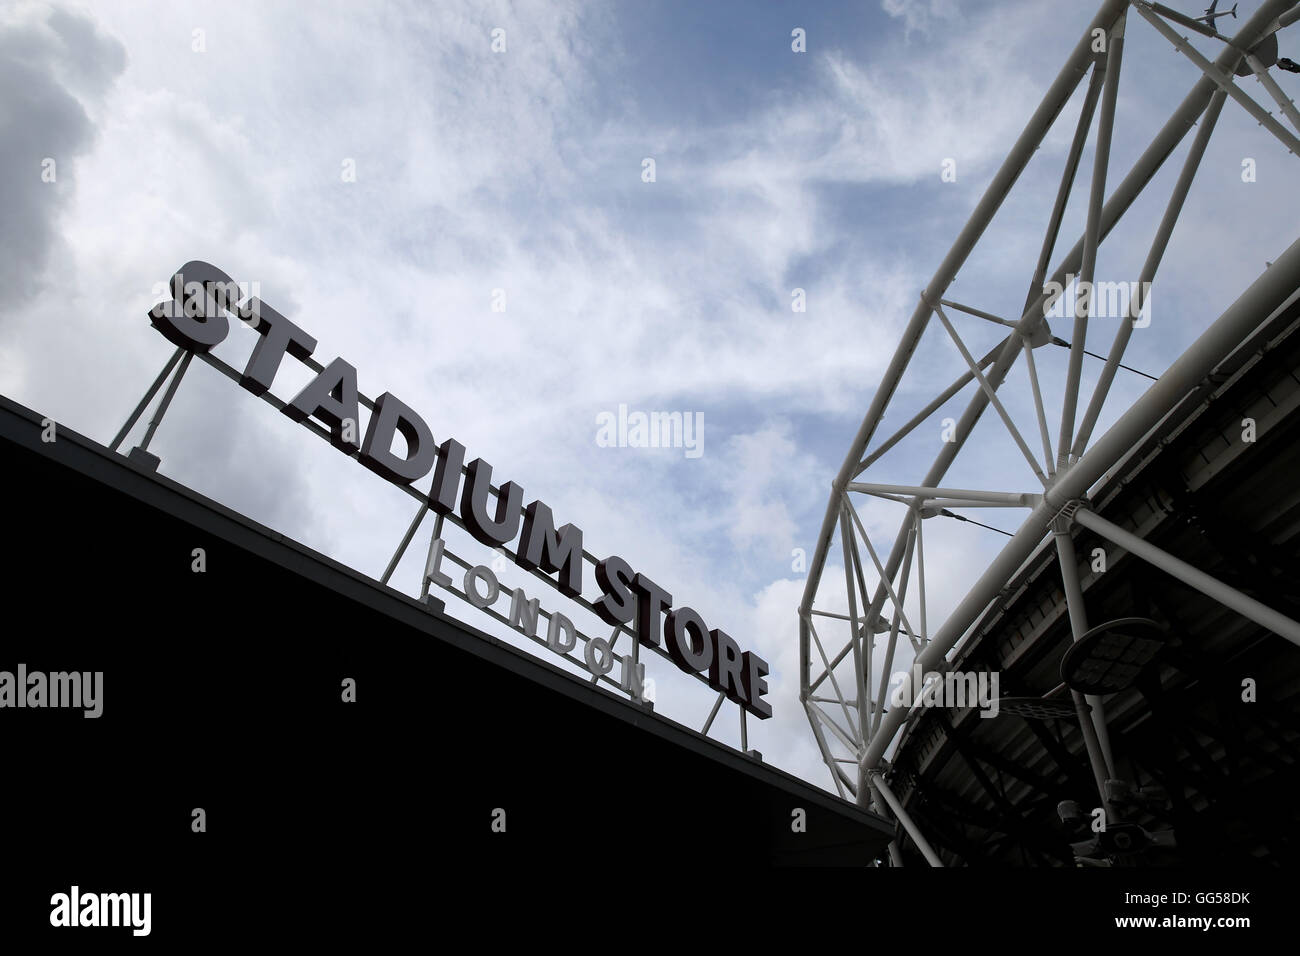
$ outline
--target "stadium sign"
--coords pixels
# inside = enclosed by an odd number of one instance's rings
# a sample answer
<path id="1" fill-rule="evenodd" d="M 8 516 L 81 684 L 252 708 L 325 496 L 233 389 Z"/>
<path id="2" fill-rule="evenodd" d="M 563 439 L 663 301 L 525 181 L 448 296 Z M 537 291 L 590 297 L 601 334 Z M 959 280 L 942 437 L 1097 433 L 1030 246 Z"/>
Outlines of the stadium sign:
<path id="1" fill-rule="evenodd" d="M 568 598 L 579 598 L 584 588 L 583 532 L 572 523 L 556 528 L 551 508 L 538 499 L 525 506 L 523 488 L 511 481 L 501 485 L 491 506 L 493 466 L 478 457 L 465 466 L 466 447 L 451 437 L 436 445 L 428 423 L 410 407 L 387 391 L 375 399 L 364 436 L 359 436 L 359 395 L 356 369 L 342 358 L 334 358 L 281 411 L 300 424 L 313 419 L 327 429 L 332 445 L 394 485 L 411 485 L 433 472 L 427 506 L 442 517 L 457 514 L 469 533 L 488 548 L 504 548 L 518 539 L 513 559 L 522 568 L 557 577 L 549 583 Z M 768 665 L 759 655 L 744 650 L 724 631 L 711 627 L 689 606 L 673 607 L 674 596 L 615 554 L 595 563 L 595 578 L 600 594 L 589 607 L 611 626 L 632 625 L 639 644 L 663 649 L 681 671 L 702 676 L 708 685 L 761 719 L 773 713 L 766 699 Z M 170 282 L 170 296 L 147 313 L 154 327 L 176 346 L 195 354 L 207 353 L 226 339 L 233 315 L 260 335 L 238 382 L 258 397 L 269 392 L 286 355 L 305 362 L 316 349 L 317 340 L 255 295 L 245 298 L 243 288 L 220 269 L 200 260 L 184 264 Z M 488 603 L 478 589 L 480 582 L 494 598 L 494 585 L 481 565 L 465 575 L 465 598 L 482 610 Z M 555 614 L 547 643 L 554 651 L 566 647 L 564 631 Z M 435 560 L 425 576 L 445 586 L 451 580 L 439 572 Z M 396 435 L 405 439 L 405 454 L 393 451 Z M 531 618 L 535 630 L 537 606 L 533 601 Z M 517 607 L 511 613 L 512 623 L 522 615 Z M 442 555 L 441 541 L 435 540 L 438 558 Z"/>

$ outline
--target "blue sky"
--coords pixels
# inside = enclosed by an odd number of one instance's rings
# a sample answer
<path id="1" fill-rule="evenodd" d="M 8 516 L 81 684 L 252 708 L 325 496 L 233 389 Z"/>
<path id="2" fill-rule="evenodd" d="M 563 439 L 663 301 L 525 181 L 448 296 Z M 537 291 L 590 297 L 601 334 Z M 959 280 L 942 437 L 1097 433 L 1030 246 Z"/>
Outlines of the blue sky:
<path id="1" fill-rule="evenodd" d="M 828 785 L 797 700 L 797 604 L 805 582 L 791 567 L 794 548 L 812 549 L 828 490 L 917 297 L 1094 12 L 1076 0 L 887 0 L 852 4 L 383 4 L 330 4 L 100 2 L 8 6 L 0 22 L 3 166 L 7 205 L 0 341 L 0 391 L 102 441 L 110 439 L 170 352 L 145 319 L 155 285 L 190 258 L 212 261 L 319 338 L 317 359 L 348 358 L 370 396 L 389 389 L 425 415 L 439 441 L 450 434 L 585 530 L 591 551 L 622 555 L 772 663 L 776 714 L 751 741 L 775 764 Z M 409 520 L 409 500 L 205 368 L 194 369 L 156 443 L 165 473 L 376 577 Z M 1133 340 L 1130 363 L 1157 374 L 1293 238 L 1300 205 L 1292 156 L 1230 102 L 1162 271 L 1151 330 Z M 1006 315 L 1021 305 L 1080 100 L 1075 97 L 951 292 L 971 304 Z M 1124 171 L 1197 78 L 1194 69 L 1136 17 L 1131 18 L 1113 164 Z M 704 453 L 596 446 L 596 417 L 619 408 L 704 413 Z M 941 619 L 1000 545 L 999 536 L 954 523 L 934 532 L 931 619 Z M 1186 145 L 1102 251 L 1098 276 L 1133 280 Z M 957 478 L 985 488 L 1033 481 L 988 420 Z M 931 329 L 926 355 L 902 385 L 895 425 L 961 371 L 959 355 Z M 713 700 L 664 674 L 658 709 L 699 727 Z M 918 481 L 935 450 L 937 426 L 904 449 L 875 480 Z M 1142 378 L 1122 377 L 1106 421 L 1146 387 Z M 978 324 L 960 326 L 977 353 L 1000 337 Z M 1061 238 L 1068 247 L 1082 230 L 1082 203 L 1072 203 Z M 1025 382 L 1011 376 L 1012 413 L 1028 412 Z M 868 508 L 863 517 L 889 541 L 891 515 Z M 251 337 L 232 335 L 225 358 L 240 365 Z M 1242 158 L 1257 159 L 1258 181 L 1242 182 Z M 41 182 L 42 159 L 57 160 L 57 181 Z M 807 53 L 791 51 L 792 29 L 806 30 Z M 790 311 L 792 289 L 805 289 L 807 312 Z M 413 563 L 393 583 L 417 590 Z M 491 311 L 493 289 L 506 290 L 506 312 Z M 642 182 L 643 159 L 655 159 L 656 182 Z M 506 30 L 506 51 L 490 49 L 495 28 Z M 956 161 L 956 182 L 939 177 L 947 158 Z M 290 372 L 275 391 L 290 398 L 296 380 Z M 1294 97 L 1296 76 L 1277 78 Z"/>

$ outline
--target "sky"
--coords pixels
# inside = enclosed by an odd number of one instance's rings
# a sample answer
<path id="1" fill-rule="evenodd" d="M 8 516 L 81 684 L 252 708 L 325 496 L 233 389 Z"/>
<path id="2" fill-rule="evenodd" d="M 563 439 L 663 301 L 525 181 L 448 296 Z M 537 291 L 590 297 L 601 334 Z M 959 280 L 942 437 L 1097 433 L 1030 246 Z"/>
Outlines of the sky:
<path id="1" fill-rule="evenodd" d="M 369 397 L 390 390 L 426 418 L 438 442 L 451 435 L 583 531 L 589 551 L 620 555 L 769 662 L 773 719 L 749 722 L 749 743 L 770 763 L 827 788 L 831 784 L 798 700 L 798 602 L 833 480 L 918 297 L 1096 9 L 1077 0 L 884 0 L 859 3 L 451 3 L 123 2 L 6 4 L 0 14 L 0 289 L 0 393 L 107 444 L 173 351 L 145 318 L 172 272 L 193 258 L 212 262 L 317 338 L 316 360 L 348 359 Z M 378 578 L 412 516 L 412 500 L 203 365 L 194 364 L 153 444 L 163 473 L 339 561 Z M 1125 362 L 1157 375 L 1296 237 L 1295 157 L 1234 103 L 1228 103 L 1152 293 L 1152 324 L 1135 335 Z M 1012 319 L 1022 306 L 1080 103 L 1078 91 L 949 292 L 963 302 Z M 1197 79 L 1196 69 L 1135 15 L 1130 16 L 1111 167 L 1115 183 Z M 970 524 L 927 523 L 928 620 L 939 623 L 1006 539 Z M 1187 143 L 1101 248 L 1098 279 L 1134 281 Z M 597 422 L 620 408 L 704 416 L 700 451 L 602 446 Z M 949 476 L 951 486 L 1035 491 L 1033 476 L 990 414 Z M 900 425 L 965 368 L 942 328 L 931 327 L 879 433 Z M 698 728 L 715 696 L 655 661 L 656 710 Z M 863 479 L 914 484 L 940 447 L 937 417 Z M 1037 450 L 1027 379 L 1019 364 L 1007 380 L 1007 407 Z M 887 549 L 900 518 L 888 503 L 863 503 L 861 513 L 879 551 Z M 1121 371 L 1096 436 L 1146 388 L 1147 379 Z M 1082 233 L 1090 147 L 1061 234 L 1065 249 Z M 977 355 L 1002 339 L 997 327 L 961 316 L 958 329 Z M 241 368 L 254 337 L 237 327 L 216 353 Z M 518 644 L 508 631 L 452 597 L 447 611 Z M 1045 382 L 1064 381 L 1064 351 L 1043 348 L 1039 368 Z M 418 594 L 421 543 L 392 583 Z M 561 596 L 510 572 L 547 609 L 566 610 Z M 288 400 L 310 375 L 287 366 L 274 392 Z M 738 743 L 736 709 L 728 704 L 714 734 Z M 1115 324 L 1102 319 L 1089 347 L 1105 353 Z M 1019 517 L 1001 512 L 978 518 L 1014 531 Z M 470 542 L 461 553 L 486 563 L 492 553 Z M 844 610 L 843 586 L 818 606 Z M 1300 76 L 1273 73 L 1291 97 Z M 1283 37 L 1282 53 L 1300 59 L 1300 44 Z M 1087 359 L 1085 395 L 1101 364 Z M 836 555 L 825 579 L 843 581 Z"/>

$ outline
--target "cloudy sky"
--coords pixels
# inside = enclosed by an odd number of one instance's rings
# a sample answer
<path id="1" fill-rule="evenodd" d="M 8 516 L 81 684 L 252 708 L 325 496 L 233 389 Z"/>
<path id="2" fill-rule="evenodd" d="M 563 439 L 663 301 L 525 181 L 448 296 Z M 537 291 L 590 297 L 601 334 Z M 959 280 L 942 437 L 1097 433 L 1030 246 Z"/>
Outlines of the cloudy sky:
<path id="1" fill-rule="evenodd" d="M 439 441 L 451 435 L 584 531 L 589 551 L 619 554 L 771 663 L 774 719 L 751 727 L 751 742 L 772 764 L 830 786 L 797 699 L 798 548 L 811 554 L 830 486 L 917 297 L 1094 12 L 1078 0 L 889 0 L 855 4 L 347 3 L 96 3 L 6 4 L 0 16 L 0 243 L 0 393 L 107 443 L 172 351 L 145 319 L 157 286 L 188 259 L 210 260 L 318 338 L 317 360 L 348 359 L 368 396 L 390 390 L 425 416 Z M 154 444 L 164 473 L 376 578 L 412 515 L 411 500 L 197 362 Z M 1156 375 L 1296 236 L 1295 157 L 1229 102 L 1153 293 L 1152 325 L 1134 336 L 1127 362 Z M 953 297 L 1010 316 L 1023 302 L 1081 96 L 1075 96 L 953 288 Z M 1124 172 L 1198 77 L 1193 67 L 1135 15 L 1130 22 L 1112 168 Z M 1005 539 L 965 523 L 927 524 L 931 622 L 940 621 Z M 619 408 L 703 414 L 703 450 L 600 447 L 596 419 Z M 1099 279 L 1134 280 L 1187 144 L 1101 249 Z M 1033 491 L 1033 477 L 989 415 L 949 484 Z M 963 369 L 957 351 L 933 328 L 886 424 L 900 424 Z M 658 710 L 699 727 L 713 698 L 657 662 Z M 876 481 L 917 482 L 941 441 L 937 423 L 869 474 Z M 1008 403 L 1033 441 L 1035 431 L 1022 370 L 1008 378 Z M 1122 372 L 1102 427 L 1146 387 L 1145 379 Z M 880 548 L 888 546 L 898 515 L 875 505 L 862 512 Z M 217 353 L 241 367 L 253 335 L 237 327 Z M 979 355 L 1002 337 L 996 327 L 960 321 Z M 1076 198 L 1061 234 L 1066 248 L 1081 234 L 1084 210 Z M 1045 380 L 1063 380 L 1064 351 L 1039 359 Z M 275 393 L 288 399 L 308 376 L 287 367 Z M 419 557 L 401 567 L 393 584 L 416 592 Z M 563 599 L 532 581 L 529 594 L 562 611 Z M 448 611 L 481 626 L 486 619 L 453 599 Z M 731 706 L 719 725 L 721 739 L 737 741 Z M 1105 353 L 1114 324 L 1089 341 Z M 806 53 L 792 50 L 793 30 L 805 31 Z M 1013 512 L 986 521 L 1014 531 Z M 1292 97 L 1300 76 L 1277 76 Z M 1088 359 L 1085 390 L 1101 364 Z"/>

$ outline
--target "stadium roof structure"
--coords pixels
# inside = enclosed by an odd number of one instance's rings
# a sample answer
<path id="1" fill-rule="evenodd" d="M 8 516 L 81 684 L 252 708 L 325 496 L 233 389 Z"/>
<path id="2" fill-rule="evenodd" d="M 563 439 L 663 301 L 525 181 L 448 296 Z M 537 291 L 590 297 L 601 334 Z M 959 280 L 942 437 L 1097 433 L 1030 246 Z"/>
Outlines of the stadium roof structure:
<path id="1" fill-rule="evenodd" d="M 1297 472 L 1300 240 L 1284 250 L 1136 401 L 1115 407 L 1111 389 L 1221 113 L 1231 98 L 1290 152 L 1300 157 L 1300 114 L 1268 72 L 1278 61 L 1277 34 L 1300 19 L 1298 0 L 1265 0 L 1232 37 L 1159 3 L 1104 0 L 923 293 L 835 479 L 799 611 L 801 695 L 816 740 L 840 795 L 895 818 L 894 863 L 917 857 L 933 865 L 1004 863 L 1103 865 L 1219 859 L 1278 859 L 1300 834 L 1288 789 L 1295 783 L 1300 630 L 1296 556 L 1300 514 Z M 1082 106 L 1036 264 L 1028 263 L 1022 313 L 1008 317 L 954 298 L 950 288 L 1037 149 L 1080 87 Z M 1128 20 L 1145 20 L 1202 74 L 1118 185 L 1107 184 Z M 1098 248 L 1196 127 L 1144 261 L 1131 264 L 1137 282 L 1090 396 L 1082 393 L 1084 347 L 1095 310 Z M 983 508 L 1024 509 L 1029 515 L 944 621 L 926 620 L 925 523 L 936 516 Z M 1000 467 L 987 488 L 951 488 L 944 485 L 983 416 L 995 414 L 1031 488 L 1005 484 L 1015 467 Z M 967 371 L 919 407 L 905 405 L 906 424 L 884 438 L 876 434 L 886 415 L 917 396 L 923 333 L 938 326 L 960 353 Z M 902 483 L 890 469 L 901 443 L 965 390 L 970 398 L 922 479 Z M 998 717 L 942 699 L 928 675 L 995 673 L 1001 678 Z M 1049 272 L 1074 182 L 1091 137 L 1094 151 L 1084 233 Z M 860 510 L 867 499 L 894 502 L 901 517 L 891 547 L 874 545 Z M 952 320 L 959 314 L 1006 327 L 1005 338 L 979 358 Z M 1016 422 L 1003 383 L 1020 361 L 1032 390 L 1032 420 Z M 1070 349 L 1065 375 L 1055 384 L 1039 374 L 1035 353 L 1050 343 Z M 891 672 L 910 647 L 917 679 L 900 705 L 890 692 Z M 1054 337 L 1046 318 L 1074 284 L 1069 343 Z M 1239 86 L 1233 77 L 1253 75 L 1293 131 Z M 1187 39 L 1186 29 L 1223 46 L 1212 62 Z M 1060 422 L 1049 428 L 1046 394 L 1053 384 L 1060 390 Z M 843 560 L 843 573 L 826 574 L 831 555 Z M 881 644 L 885 666 L 872 667 Z"/>

